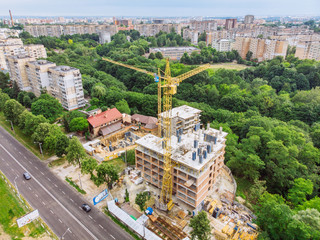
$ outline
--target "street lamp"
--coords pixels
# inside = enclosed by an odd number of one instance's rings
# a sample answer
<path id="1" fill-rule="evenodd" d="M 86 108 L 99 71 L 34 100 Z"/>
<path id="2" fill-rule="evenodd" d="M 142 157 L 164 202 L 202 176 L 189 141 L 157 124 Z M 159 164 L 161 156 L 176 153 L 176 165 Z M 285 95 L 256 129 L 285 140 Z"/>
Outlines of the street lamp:
<path id="1" fill-rule="evenodd" d="M 44 157 L 41 145 L 43 144 L 40 142 L 34 142 L 36 145 L 38 143 L 39 144 L 40 152 L 42 155 L 42 157 Z"/>
<path id="2" fill-rule="evenodd" d="M 69 227 L 61 237 L 60 239 L 64 239 L 64 235 L 68 232 L 66 231 L 69 231 Z"/>
<path id="3" fill-rule="evenodd" d="M 11 120 L 7 120 L 5 121 L 10 121 L 11 123 L 11 129 L 14 133 L 15 135 L 14 127 L 13 126 L 13 122 Z"/>
<path id="4" fill-rule="evenodd" d="M 19 199 L 21 200 L 20 194 L 16 183 L 16 179 L 19 177 L 17 175 L 14 180 L 15 186 L 17 190 Z"/>

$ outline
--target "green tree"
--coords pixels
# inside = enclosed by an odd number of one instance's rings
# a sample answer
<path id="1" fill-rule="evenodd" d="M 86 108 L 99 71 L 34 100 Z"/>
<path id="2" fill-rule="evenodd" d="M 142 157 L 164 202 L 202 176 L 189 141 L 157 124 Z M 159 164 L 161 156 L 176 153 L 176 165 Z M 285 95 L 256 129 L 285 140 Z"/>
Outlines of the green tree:
<path id="1" fill-rule="evenodd" d="M 53 122 L 58 117 L 61 115 L 63 110 L 61 105 L 59 101 L 56 99 L 52 97 L 47 94 L 42 94 L 39 99 L 33 102 L 31 106 L 31 110 L 34 115 L 42 115 L 51 122 Z"/>
<path id="2" fill-rule="evenodd" d="M 210 239 L 211 231 L 210 222 L 205 211 L 201 211 L 194 217 L 190 220 L 190 227 L 192 227 L 192 231 L 190 232 L 192 240 L 208 240 Z"/>
<path id="3" fill-rule="evenodd" d="M 306 201 L 306 199 L 307 195 L 311 195 L 313 191 L 313 184 L 311 180 L 307 179 L 307 180 L 302 178 L 298 178 L 294 180 L 294 184 L 290 190 L 289 188 L 288 195 L 288 200 L 295 206 L 299 206 L 297 205 L 301 204 Z"/>
<path id="4" fill-rule="evenodd" d="M 80 117 L 85 118 L 86 116 L 85 114 L 78 111 L 79 110 L 73 110 L 75 111 L 71 111 L 64 114 L 62 120 L 63 118 L 63 123 L 65 128 L 67 132 L 70 132 L 70 123 L 74 118 L 78 118 Z"/>
<path id="5" fill-rule="evenodd" d="M 28 96 L 30 95 L 25 95 L 23 98 L 23 104 L 26 108 L 30 108 L 32 103 L 32 101 L 30 97 Z"/>
<path id="6" fill-rule="evenodd" d="M 251 57 L 252 59 L 253 53 L 250 51 L 248 51 L 246 55 L 246 59 L 247 61 L 251 61 Z"/>
<path id="7" fill-rule="evenodd" d="M 125 191 L 125 202 L 130 202 L 129 195 L 129 193 L 127 189 Z"/>
<path id="8" fill-rule="evenodd" d="M 39 142 L 43 144 L 45 140 L 45 139 L 49 134 L 51 128 L 51 124 L 47 123 L 40 123 L 35 130 L 31 137 L 33 137 L 32 138 L 34 142 Z"/>
<path id="9" fill-rule="evenodd" d="M 150 53 L 148 58 L 152 60 L 154 60 L 156 58 L 154 53 Z"/>
<path id="10" fill-rule="evenodd" d="M 24 128 L 21 128 L 26 135 L 32 135 L 40 124 L 43 123 L 48 123 L 48 122 L 45 117 L 44 117 L 41 115 L 36 116 L 31 113 L 27 115 L 26 115 L 24 124 Z M 22 127 L 22 122 L 21 125 Z"/>
<path id="11" fill-rule="evenodd" d="M 8 74 L 4 74 L 3 72 L 0 72 L 0 89 L 4 89 L 9 87 L 9 79 L 10 79 Z"/>
<path id="12" fill-rule="evenodd" d="M 99 99 L 103 98 L 106 94 L 106 90 L 104 86 L 102 86 L 99 84 L 95 85 L 92 89 L 91 94 L 91 96 Z"/>
<path id="13" fill-rule="evenodd" d="M 5 116 L 8 120 L 13 121 L 13 123 L 17 124 L 19 120 L 19 116 L 25 109 L 20 103 L 13 99 L 9 99 L 11 100 L 7 100 L 5 103 L 3 110 Z"/>
<path id="14" fill-rule="evenodd" d="M 69 145 L 66 150 L 67 154 L 66 157 L 69 163 L 73 164 L 74 165 L 78 164 L 81 169 L 81 160 L 86 158 L 87 155 L 84 148 L 83 147 L 78 138 L 74 136 L 71 140 L 70 139 Z"/>
<path id="15" fill-rule="evenodd" d="M 49 152 L 52 153 L 54 153 L 56 149 L 56 145 L 59 137 L 60 136 L 65 134 L 61 131 L 61 129 L 58 125 L 52 124 L 48 134 L 44 141 L 44 144 L 43 148 Z"/>
<path id="16" fill-rule="evenodd" d="M 155 57 L 158 59 L 163 59 L 163 56 L 161 52 L 156 52 Z"/>
<path id="17" fill-rule="evenodd" d="M 69 139 L 66 135 L 62 134 L 57 137 L 57 140 L 55 146 L 55 153 L 58 157 L 62 157 L 63 155 L 67 153 L 67 151 L 66 150 L 69 144 Z"/>
<path id="18" fill-rule="evenodd" d="M 90 174 L 91 176 L 91 180 L 93 177 L 93 171 L 97 168 L 98 164 L 96 160 L 93 158 L 86 158 L 81 161 L 82 163 L 81 173 L 86 174 Z"/>
<path id="19" fill-rule="evenodd" d="M 69 127 L 70 127 L 70 131 L 72 132 L 79 131 L 83 131 L 87 130 L 89 125 L 87 119 L 81 118 L 83 117 L 77 117 L 79 118 L 75 118 L 71 120 Z"/>
<path id="20" fill-rule="evenodd" d="M 141 211 L 144 211 L 145 205 L 148 199 L 148 192 L 143 192 L 139 193 L 136 195 L 135 202 L 140 208 Z"/>
<path id="21" fill-rule="evenodd" d="M 102 163 L 96 168 L 97 176 L 99 179 L 105 181 L 109 189 L 112 187 L 112 183 L 118 180 L 119 179 L 118 170 L 115 166 L 110 164 L 104 163 Z"/>
<path id="22" fill-rule="evenodd" d="M 125 99 L 123 99 L 115 103 L 116 108 L 122 113 L 130 114 L 131 112 L 131 111 L 127 102 Z"/>
<path id="23" fill-rule="evenodd" d="M 6 101 L 10 100 L 10 99 L 9 95 L 1 91 L 1 88 L 0 91 L 0 111 L 3 111 L 4 109 L 4 108 Z"/>

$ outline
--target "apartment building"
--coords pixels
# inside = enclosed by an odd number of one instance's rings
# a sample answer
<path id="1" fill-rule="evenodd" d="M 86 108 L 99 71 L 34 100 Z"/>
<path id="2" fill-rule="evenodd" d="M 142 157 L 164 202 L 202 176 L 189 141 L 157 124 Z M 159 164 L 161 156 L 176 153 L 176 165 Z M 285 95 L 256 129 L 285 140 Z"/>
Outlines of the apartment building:
<path id="1" fill-rule="evenodd" d="M 231 51 L 231 47 L 233 40 L 226 39 L 222 39 L 220 40 L 219 40 L 212 42 L 212 48 L 214 48 L 218 51 L 223 52 Z"/>
<path id="2" fill-rule="evenodd" d="M 191 43 L 192 44 L 193 44 L 197 45 L 198 43 L 199 32 L 196 30 L 191 30 L 187 28 L 183 29 L 183 38 L 186 40 L 190 39 Z"/>
<path id="3" fill-rule="evenodd" d="M 285 57 L 288 45 L 287 41 L 274 40 L 270 39 L 251 38 L 245 37 L 236 37 L 235 41 L 232 45 L 232 49 L 237 50 L 240 55 L 242 58 L 246 58 L 246 54 L 250 51 L 253 53 L 252 57 L 253 59 L 257 58 L 259 62 L 266 60 L 272 59 L 277 56 L 280 56 Z"/>
<path id="4" fill-rule="evenodd" d="M 297 44 L 296 49 L 295 57 L 297 57 L 301 59 L 313 59 L 317 61 L 320 61 L 320 41 L 301 41 Z"/>
<path id="5" fill-rule="evenodd" d="M 58 66 L 54 67 L 50 67 L 48 70 L 49 88 L 49 93 L 53 96 L 59 100 L 63 107 L 69 111 L 85 106 L 84 96 L 81 75 L 79 69 L 67 66 Z"/>
<path id="6" fill-rule="evenodd" d="M 25 91 L 32 91 L 32 90 L 27 74 L 26 66 L 28 62 L 33 61 L 35 61 L 35 58 L 23 55 L 10 55 L 6 56 L 6 65 L 8 68 L 11 81 L 16 81 L 20 89 L 20 90 Z"/>
<path id="7" fill-rule="evenodd" d="M 217 29 L 217 22 L 215 20 L 201 21 L 195 21 L 195 20 L 190 22 L 190 28 L 191 30 L 195 30 L 201 33 L 204 32 L 216 31 Z"/>
<path id="8" fill-rule="evenodd" d="M 154 36 L 161 31 L 169 33 L 170 32 L 173 30 L 174 31 L 178 34 L 181 34 L 181 25 L 179 24 L 141 24 L 137 25 L 134 25 L 134 29 L 138 31 L 139 31 L 142 36 Z"/>
<path id="9" fill-rule="evenodd" d="M 221 127 L 220 130 L 213 129 L 208 126 L 206 130 L 200 128 L 200 123 L 195 123 L 197 127 L 188 131 L 184 134 L 172 135 L 171 139 L 172 151 L 171 159 L 173 168 L 172 170 L 173 194 L 178 199 L 194 208 L 201 210 L 204 199 L 210 194 L 224 164 L 225 145 L 227 133 L 223 132 Z M 160 189 L 162 186 L 162 180 L 164 172 L 164 156 L 163 139 L 153 135 L 149 134 L 136 141 L 137 147 L 135 151 L 136 164 L 136 168 L 140 170 L 145 181 Z"/>
<path id="10" fill-rule="evenodd" d="M 8 69 L 5 58 L 8 55 L 22 55 L 29 56 L 35 58 L 46 58 L 47 54 L 45 49 L 43 45 L 38 44 L 30 45 L 23 45 L 22 39 L 18 38 L 6 38 L 8 39 L 4 39 L 0 40 L 0 69 Z"/>
<path id="11" fill-rule="evenodd" d="M 164 58 L 169 58 L 172 60 L 180 60 L 180 59 L 186 51 L 189 55 L 193 52 L 200 52 L 200 49 L 193 47 L 163 47 L 161 48 L 151 48 L 149 49 L 149 53 L 154 53 L 161 52 Z"/>
<path id="12" fill-rule="evenodd" d="M 225 29 L 228 30 L 232 29 L 237 27 L 237 19 L 226 19 L 225 25 Z"/>
<path id="13" fill-rule="evenodd" d="M 55 65 L 57 64 L 48 61 L 46 60 L 36 60 L 38 61 L 33 61 L 27 62 L 26 67 L 27 76 L 33 93 L 38 97 L 41 95 L 41 90 L 44 89 L 50 90 L 49 87 L 49 81 L 48 72 L 49 68 L 57 66 Z"/>
<path id="14" fill-rule="evenodd" d="M 244 19 L 244 24 L 253 24 L 254 20 L 254 15 L 246 15 Z"/>
<path id="15" fill-rule="evenodd" d="M 222 31 L 218 31 L 208 32 L 206 36 L 206 43 L 208 45 L 206 46 L 211 45 L 218 41 L 222 39 L 234 39 L 234 32 L 229 30 L 220 30 Z"/>
<path id="16" fill-rule="evenodd" d="M 181 105 L 183 106 L 177 107 L 172 109 L 171 116 L 172 128 L 171 130 L 172 134 L 176 133 L 178 131 L 182 131 L 183 134 L 186 134 L 190 129 L 194 129 L 196 125 L 196 124 L 200 123 L 201 112 L 202 111 L 195 108 L 185 105 Z M 161 118 L 163 121 L 164 114 L 165 113 L 161 113 Z M 161 128 L 163 128 L 163 122 L 161 122 Z"/>

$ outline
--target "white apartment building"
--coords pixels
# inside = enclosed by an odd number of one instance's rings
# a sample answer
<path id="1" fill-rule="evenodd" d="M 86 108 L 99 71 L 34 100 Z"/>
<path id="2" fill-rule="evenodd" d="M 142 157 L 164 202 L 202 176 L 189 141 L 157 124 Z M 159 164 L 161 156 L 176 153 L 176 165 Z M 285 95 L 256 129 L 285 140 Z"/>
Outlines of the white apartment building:
<path id="1" fill-rule="evenodd" d="M 49 93 L 60 101 L 63 107 L 69 111 L 85 106 L 84 96 L 81 75 L 79 69 L 67 66 L 57 66 L 55 67 L 51 67 L 48 69 L 49 89 Z"/>
<path id="2" fill-rule="evenodd" d="M 32 87 L 32 91 L 38 98 L 41 94 L 41 90 L 46 88 L 49 92 L 49 82 L 48 71 L 50 67 L 54 67 L 57 65 L 54 63 L 50 62 L 46 60 L 38 60 L 36 61 L 31 61 L 27 63 L 26 68 L 27 76 L 30 83 L 31 89 Z"/>
<path id="3" fill-rule="evenodd" d="M 213 41 L 212 44 L 212 48 L 214 48 L 218 51 L 223 52 L 231 51 L 231 47 L 233 40 L 225 39 L 220 39 L 222 40 Z"/>
<path id="4" fill-rule="evenodd" d="M 320 61 L 320 41 L 301 41 L 297 44 L 296 49 L 295 57 L 297 57 L 301 59 L 313 59 L 317 61 Z"/>
<path id="5" fill-rule="evenodd" d="M 17 56 L 13 55 L 9 55 L 7 56 L 6 57 L 6 64 L 8 67 L 9 72 L 11 81 L 16 81 L 20 89 L 20 90 L 25 91 L 32 91 L 32 90 L 27 74 L 26 67 L 27 63 L 31 61 L 35 61 L 35 58 L 29 57 L 30 56 L 20 55 Z"/>

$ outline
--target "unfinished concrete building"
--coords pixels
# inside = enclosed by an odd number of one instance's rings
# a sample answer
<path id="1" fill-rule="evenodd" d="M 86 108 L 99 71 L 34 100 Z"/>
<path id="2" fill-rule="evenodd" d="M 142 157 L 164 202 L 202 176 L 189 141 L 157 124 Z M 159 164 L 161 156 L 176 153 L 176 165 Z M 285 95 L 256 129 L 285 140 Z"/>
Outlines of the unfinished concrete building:
<path id="1" fill-rule="evenodd" d="M 180 200 L 194 208 L 200 210 L 207 195 L 211 192 L 222 167 L 224 163 L 225 144 L 227 134 L 221 130 L 212 129 L 208 125 L 206 130 L 200 128 L 200 124 L 198 120 L 201 111 L 197 110 L 200 112 L 195 112 L 193 116 L 198 116 L 191 118 L 189 125 L 194 127 L 186 128 L 180 128 L 176 126 L 171 138 L 172 152 L 172 158 L 173 194 Z M 162 179 L 164 172 L 163 168 L 164 164 L 164 157 L 163 139 L 153 135 L 149 134 L 136 141 L 137 146 L 136 151 L 136 165 L 137 169 L 141 170 L 143 177 L 147 182 L 160 189 L 162 186 Z M 178 108 L 174 108 L 172 112 L 179 112 L 179 116 L 184 116 L 183 108 L 188 109 L 184 106 Z M 173 123 L 172 125 L 178 125 Z"/>

